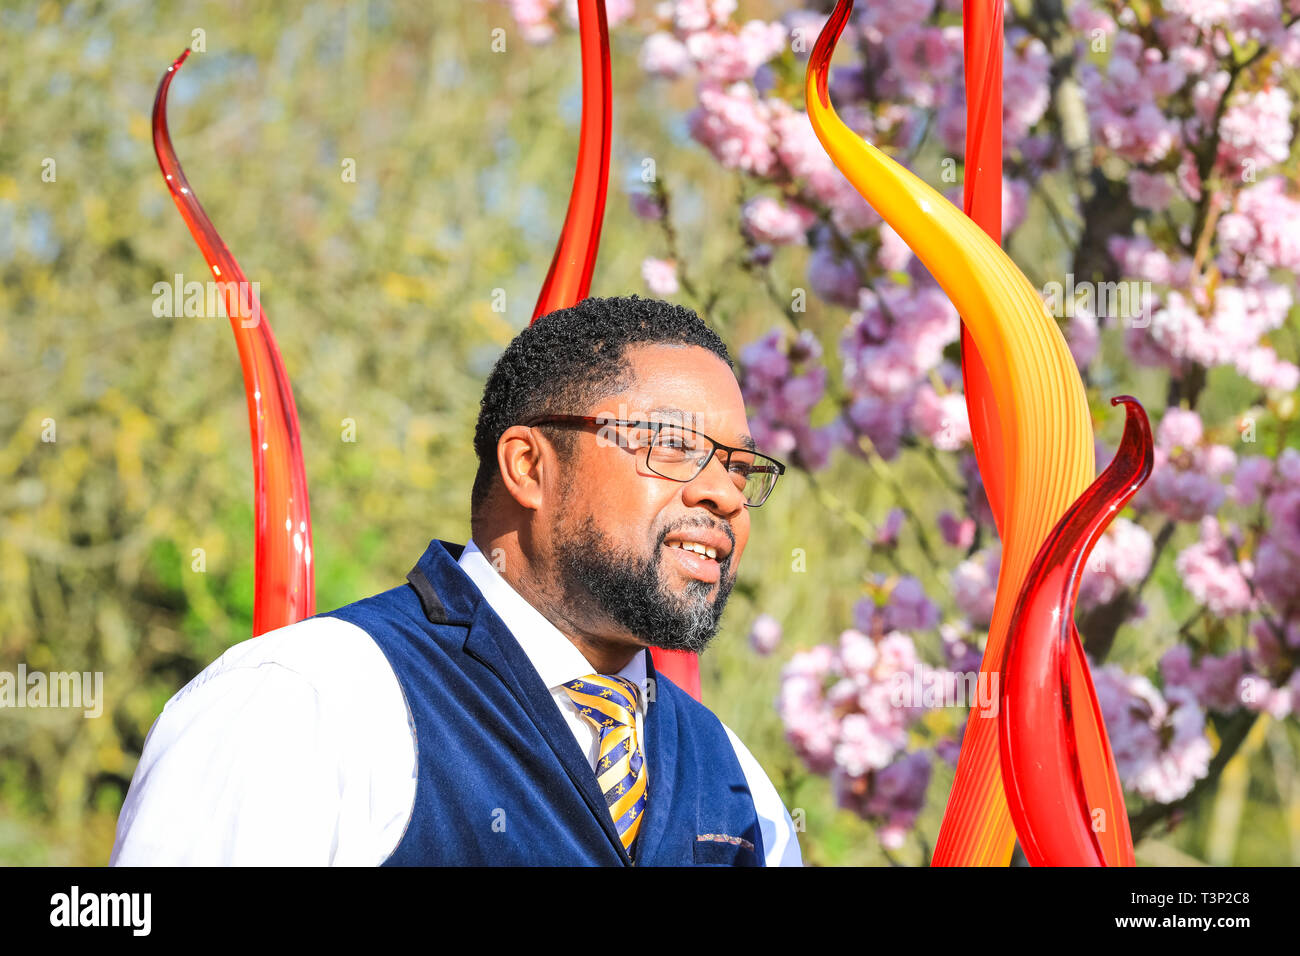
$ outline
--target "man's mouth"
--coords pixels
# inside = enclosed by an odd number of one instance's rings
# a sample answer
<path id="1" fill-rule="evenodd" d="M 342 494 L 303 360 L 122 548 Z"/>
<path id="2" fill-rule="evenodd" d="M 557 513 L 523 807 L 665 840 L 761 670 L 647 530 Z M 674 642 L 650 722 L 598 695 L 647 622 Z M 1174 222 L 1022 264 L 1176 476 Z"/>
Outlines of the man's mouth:
<path id="1" fill-rule="evenodd" d="M 688 575 L 702 581 L 715 582 L 720 581 L 720 564 L 716 549 L 696 542 L 684 541 L 667 542 L 664 547 L 671 551 L 673 560 Z"/>

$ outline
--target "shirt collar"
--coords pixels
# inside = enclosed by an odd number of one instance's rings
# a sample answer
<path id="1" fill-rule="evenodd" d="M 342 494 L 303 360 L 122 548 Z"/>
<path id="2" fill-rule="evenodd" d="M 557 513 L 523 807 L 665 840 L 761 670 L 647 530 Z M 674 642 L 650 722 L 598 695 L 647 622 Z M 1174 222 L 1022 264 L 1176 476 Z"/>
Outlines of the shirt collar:
<path id="1" fill-rule="evenodd" d="M 479 589 L 485 599 L 506 625 L 549 689 L 556 690 L 566 683 L 596 673 L 595 669 L 576 646 L 539 611 L 520 595 L 492 565 L 471 538 L 466 545 L 458 561 L 460 567 Z M 645 655 L 643 651 L 633 656 L 632 660 L 616 675 L 629 679 L 641 689 L 637 707 L 643 711 L 648 698 Z"/>

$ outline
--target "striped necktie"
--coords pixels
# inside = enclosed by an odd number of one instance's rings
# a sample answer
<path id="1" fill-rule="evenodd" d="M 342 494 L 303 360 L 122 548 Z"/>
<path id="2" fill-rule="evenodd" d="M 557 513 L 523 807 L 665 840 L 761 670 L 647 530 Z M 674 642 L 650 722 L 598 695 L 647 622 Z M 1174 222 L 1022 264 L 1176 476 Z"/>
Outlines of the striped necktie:
<path id="1" fill-rule="evenodd" d="M 624 847 L 630 854 L 642 821 L 646 802 L 646 778 L 642 751 L 637 735 L 635 717 L 639 687 L 624 677 L 593 674 L 563 685 L 577 707 L 579 714 L 595 727 L 600 735 L 600 748 L 595 770 L 598 782 Z"/>

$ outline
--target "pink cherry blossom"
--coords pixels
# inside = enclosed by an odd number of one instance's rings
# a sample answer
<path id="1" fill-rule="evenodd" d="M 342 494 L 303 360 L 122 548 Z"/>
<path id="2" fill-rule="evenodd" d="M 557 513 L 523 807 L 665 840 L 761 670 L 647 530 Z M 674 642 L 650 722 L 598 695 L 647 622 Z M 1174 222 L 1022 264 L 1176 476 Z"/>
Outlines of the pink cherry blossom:
<path id="1" fill-rule="evenodd" d="M 666 31 L 657 31 L 649 35 L 643 43 L 638 59 L 639 66 L 649 74 L 669 78 L 675 78 L 686 72 L 692 65 L 691 55 L 686 46 L 676 37 Z"/>
<path id="2" fill-rule="evenodd" d="M 845 181 L 842 173 L 836 168 L 817 138 L 806 113 L 801 110 L 796 111 L 782 100 L 767 101 L 771 117 L 771 125 L 781 163 L 793 178 L 806 184 L 812 194 L 823 201 L 828 201 Z"/>
<path id="3" fill-rule="evenodd" d="M 787 735 L 801 752 L 808 742 L 814 743 L 813 753 L 800 753 L 822 773 L 834 766 L 857 778 L 889 764 L 906 746 L 908 726 L 924 712 L 918 707 L 896 706 L 891 699 L 897 673 L 909 677 L 918 663 L 911 641 L 905 634 L 891 633 L 876 642 L 855 629 L 842 632 L 838 644 L 796 654 L 783 671 L 778 707 L 787 726 Z M 830 746 L 823 749 L 822 732 L 827 731 Z M 834 712 L 837 708 L 845 713 L 837 720 Z"/>
<path id="4" fill-rule="evenodd" d="M 880 248 L 877 255 L 877 260 L 883 269 L 891 271 L 903 271 L 914 256 L 911 249 L 891 226 L 884 222 L 879 228 Z"/>
<path id="5" fill-rule="evenodd" d="M 870 43 L 880 45 L 900 31 L 921 24 L 929 18 L 935 6 L 934 0 L 898 0 L 886 6 L 874 4 L 863 5 L 857 20 L 857 27 L 864 39 Z"/>
<path id="6" fill-rule="evenodd" d="M 936 27 L 910 24 L 895 32 L 889 42 L 890 62 L 899 81 L 898 97 L 907 101 L 919 108 L 929 108 L 936 105 L 938 94 L 960 74 L 962 61 L 962 30 L 960 26 Z"/>
<path id="7" fill-rule="evenodd" d="M 776 155 L 771 146 L 770 108 L 759 100 L 752 86 L 744 83 L 737 83 L 724 87 L 706 82 L 698 92 L 699 106 L 690 114 L 689 123 L 692 136 L 709 150 L 723 167 L 765 176 L 771 171 L 776 161 Z"/>
<path id="8" fill-rule="evenodd" d="M 877 824 L 879 837 L 888 846 L 897 847 L 911 828 L 922 805 L 929 778 L 930 755 L 923 751 L 907 752 L 909 728 L 926 713 L 924 707 L 910 699 L 912 684 L 922 666 L 910 636 L 895 630 L 876 639 L 852 628 L 842 632 L 836 645 L 821 645 L 808 652 L 797 653 L 783 671 L 778 706 L 790 743 L 813 772 L 828 774 L 838 804 Z"/>
<path id="9" fill-rule="evenodd" d="M 1067 17 L 1072 28 L 1080 34 L 1085 34 L 1089 40 L 1094 31 L 1099 31 L 1102 36 L 1113 36 L 1117 29 L 1114 19 L 1107 12 L 1098 9 L 1087 2 L 1080 2 L 1069 6 Z"/>
<path id="10" fill-rule="evenodd" d="M 829 18 L 828 14 L 802 9 L 788 10 L 782 14 L 781 21 L 786 27 L 790 35 L 791 49 L 795 56 L 802 61 L 807 59 L 824 27 Z"/>
<path id="11" fill-rule="evenodd" d="M 1161 285 L 1182 286 L 1188 283 L 1192 267 L 1191 257 L 1181 257 L 1173 259 L 1146 237 L 1123 237 L 1117 236 L 1110 239 L 1107 246 L 1108 250 L 1118 263 L 1123 276 L 1146 280 Z"/>
<path id="12" fill-rule="evenodd" d="M 741 386 L 746 402 L 753 410 L 750 420 L 751 431 L 757 445 L 775 457 L 791 456 L 795 464 L 814 470 L 824 467 L 828 462 L 831 450 L 840 440 L 839 427 L 835 425 L 816 428 L 809 423 L 810 412 L 823 396 L 826 385 L 826 369 L 818 363 L 821 353 L 820 345 L 810 332 L 805 331 L 788 344 L 781 330 L 775 330 L 741 349 Z"/>
<path id="13" fill-rule="evenodd" d="M 1254 602 L 1248 582 L 1253 573 L 1253 564 L 1247 560 L 1239 564 L 1214 517 L 1206 516 L 1201 520 L 1199 541 L 1189 546 L 1179 553 L 1175 565 L 1189 593 L 1217 617 L 1225 617 L 1253 609 Z"/>
<path id="14" fill-rule="evenodd" d="M 1267 530 L 1259 542 L 1254 558 L 1256 572 L 1255 581 L 1259 592 L 1272 607 L 1287 616 L 1300 611 L 1300 576 L 1296 573 L 1300 565 L 1300 483 L 1290 480 L 1268 495 L 1265 501 L 1265 507 L 1269 522 Z"/>
<path id="15" fill-rule="evenodd" d="M 1001 212 L 1003 236 L 1007 236 L 1023 223 L 1027 213 L 1030 188 L 1028 182 L 1008 177 L 1003 180 L 1002 187 Z M 958 201 L 955 205 L 961 205 Z"/>
<path id="16" fill-rule="evenodd" d="M 1180 373 L 1189 362 L 1210 368 L 1231 364 L 1239 373 L 1266 387 L 1288 381 L 1293 374 L 1291 363 L 1283 362 L 1269 346 L 1258 343 L 1261 336 L 1282 325 L 1293 302 L 1293 294 L 1288 287 L 1272 282 L 1263 281 L 1242 286 L 1223 285 L 1218 288 L 1211 304 L 1204 288 L 1192 288 L 1190 298 L 1182 292 L 1170 292 L 1151 316 L 1149 327 L 1129 327 L 1127 340 L 1135 358 L 1143 364 L 1162 365 Z"/>
<path id="17" fill-rule="evenodd" d="M 1092 311 L 1081 304 L 1076 303 L 1072 310 L 1073 314 L 1068 320 L 1064 330 L 1067 344 L 1078 368 L 1083 371 L 1095 360 L 1100 347 L 1100 331 L 1098 321 Z"/>
<path id="18" fill-rule="evenodd" d="M 1287 685 L 1276 687 L 1263 677 L 1258 675 L 1248 675 L 1242 679 L 1239 694 L 1246 708 L 1254 712 L 1266 712 L 1276 719 L 1283 719 L 1291 713 L 1297 702 L 1293 688 L 1298 684 L 1294 680 Z"/>
<path id="19" fill-rule="evenodd" d="M 558 0 L 508 0 L 512 14 L 520 27 L 526 41 L 533 44 L 549 41 L 555 34 L 555 26 L 552 19 Z"/>
<path id="20" fill-rule="evenodd" d="M 859 454 L 857 442 L 861 438 L 869 439 L 876 450 L 885 461 L 892 461 L 898 454 L 907 426 L 905 405 L 898 400 L 869 393 L 851 399 L 844 413 L 844 421 L 847 427 L 846 436 L 846 447 L 855 454 Z"/>
<path id="21" fill-rule="evenodd" d="M 839 732 L 839 723 L 826 705 L 825 684 L 830 679 L 835 658 L 835 650 L 827 645 L 819 645 L 810 650 L 795 653 L 782 671 L 777 708 L 785 727 L 787 738 L 798 754 L 815 773 L 828 773 L 834 766 L 833 753 Z"/>
<path id="22" fill-rule="evenodd" d="M 1003 71 L 1004 143 L 1010 147 L 1024 139 L 1045 113 L 1050 100 L 1049 82 L 1052 58 L 1042 41 L 1018 27 L 1008 27 L 1005 32 L 1006 46 Z"/>
<path id="23" fill-rule="evenodd" d="M 1270 177 L 1238 194 L 1233 210 L 1223 215 L 1218 222 L 1217 237 L 1222 253 L 1219 258 L 1220 267 L 1227 274 L 1254 281 L 1267 279 L 1268 270 L 1278 268 L 1294 272 L 1300 269 L 1300 198 L 1290 195 L 1286 178 L 1281 176 Z"/>
<path id="24" fill-rule="evenodd" d="M 958 392 L 950 392 L 940 396 L 928 382 L 918 386 L 910 414 L 910 422 L 914 431 L 941 451 L 955 451 L 971 442 L 971 432 L 965 396 Z"/>
<path id="25" fill-rule="evenodd" d="M 827 301 L 851 307 L 857 304 L 861 285 L 857 266 L 848 256 L 838 253 L 828 245 L 818 245 L 808 260 L 808 282 L 816 294 Z"/>
<path id="26" fill-rule="evenodd" d="M 996 586 L 1001 554 L 1000 542 L 978 552 L 970 558 L 961 562 L 952 573 L 952 599 L 957 608 L 969 618 L 972 626 L 985 629 L 991 623 L 996 595 Z"/>
<path id="27" fill-rule="evenodd" d="M 1221 480 L 1236 468 L 1235 454 L 1227 446 L 1206 444 L 1202 440 L 1202 428 L 1199 416 L 1188 410 L 1173 408 L 1167 410 L 1157 430 L 1152 474 L 1134 499 L 1135 507 L 1156 509 L 1177 521 L 1196 521 L 1215 512 L 1226 498 L 1226 490 Z"/>
<path id="28" fill-rule="evenodd" d="M 765 656 L 770 655 L 780 643 L 782 635 L 782 628 L 780 622 L 770 614 L 763 613 L 756 618 L 750 630 L 749 641 L 752 648 L 759 654 Z"/>
<path id="29" fill-rule="evenodd" d="M 859 299 L 859 310 L 855 312 L 841 342 L 845 382 L 852 390 L 897 396 L 907 391 L 941 363 L 944 349 L 960 336 L 960 319 L 950 301 L 938 288 L 913 289 L 879 282 L 874 290 L 864 290 Z"/>
<path id="30" fill-rule="evenodd" d="M 651 293 L 660 297 L 668 297 L 676 294 L 679 290 L 676 268 L 676 264 L 671 260 L 667 260 L 652 258 L 646 258 L 642 264 L 642 277 Z"/>
<path id="31" fill-rule="evenodd" d="M 1094 134 L 1098 140 L 1120 157 L 1135 163 L 1157 163 L 1179 142 L 1179 122 L 1166 116 L 1156 101 L 1157 89 L 1173 87 L 1180 78 L 1170 72 L 1170 68 L 1144 56 L 1142 40 L 1134 34 L 1121 30 L 1112 42 L 1112 54 L 1103 73 L 1093 64 L 1085 63 L 1082 68 L 1081 79 L 1085 100 Z M 1153 82 L 1152 71 L 1160 82 Z"/>
<path id="32" fill-rule="evenodd" d="M 1186 795 L 1197 780 L 1207 775 L 1211 746 L 1204 733 L 1204 715 L 1191 691 L 1181 685 L 1167 688 L 1165 697 L 1144 676 L 1127 674 L 1114 665 L 1093 669 L 1095 690 L 1123 785 L 1145 797 L 1163 803 L 1170 803 Z"/>
<path id="33" fill-rule="evenodd" d="M 1084 610 L 1113 602 L 1124 590 L 1135 588 L 1150 569 L 1154 555 L 1154 545 L 1150 534 L 1140 525 L 1124 517 L 1117 517 L 1099 538 L 1086 564 L 1077 599 L 1077 605 Z"/>
<path id="34" fill-rule="evenodd" d="M 1300 367 L 1281 359 L 1271 347 L 1256 345 L 1248 348 L 1236 358 L 1235 367 L 1244 377 L 1265 388 L 1285 392 L 1293 391 L 1300 386 Z"/>
<path id="35" fill-rule="evenodd" d="M 721 29 L 703 30 L 691 33 L 686 37 L 685 46 L 703 76 L 722 83 L 752 79 L 758 67 L 782 51 L 786 43 L 786 32 L 782 24 L 751 20 L 736 32 Z"/>
<path id="36" fill-rule="evenodd" d="M 1248 508 L 1253 508 L 1264 494 L 1274 487 L 1275 477 L 1275 460 L 1266 456 L 1248 456 L 1240 460 L 1228 491 L 1228 496 L 1235 504 Z M 1289 453 L 1296 454 L 1295 449 L 1284 449 L 1283 454 Z"/>
<path id="37" fill-rule="evenodd" d="M 745 232 L 757 241 L 775 245 L 804 244 L 806 232 L 817 219 L 812 212 L 797 203 L 783 203 L 771 197 L 761 196 L 748 201 L 741 209 L 742 224 Z"/>
<path id="38" fill-rule="evenodd" d="M 1220 140 L 1219 162 L 1237 171 L 1248 168 L 1254 170 L 1284 162 L 1288 158 L 1293 131 L 1289 119 L 1293 103 L 1282 87 L 1272 87 L 1260 91 L 1238 95 L 1224 114 L 1219 124 Z"/>
<path id="39" fill-rule="evenodd" d="M 1161 659 L 1159 666 L 1165 688 L 1177 685 L 1190 689 L 1202 708 L 1227 714 L 1241 707 L 1240 685 L 1246 668 L 1246 657 L 1241 651 L 1220 657 L 1210 654 L 1201 655 L 1199 661 L 1193 661 L 1192 649 L 1179 643 L 1168 650 Z"/>
<path id="40" fill-rule="evenodd" d="M 1134 170 L 1129 174 L 1130 197 L 1136 206 L 1157 212 L 1168 207 L 1175 195 L 1175 186 L 1166 175 L 1148 173 L 1141 170 Z"/>
<path id="41" fill-rule="evenodd" d="M 1167 410 L 1163 416 L 1157 428 L 1156 440 L 1159 445 L 1169 451 L 1192 448 L 1200 444 L 1203 434 L 1203 426 L 1199 415 L 1191 411 L 1175 407 Z"/>
<path id="42" fill-rule="evenodd" d="M 937 519 L 937 524 L 943 538 L 949 545 L 966 551 L 973 541 L 976 528 L 975 520 L 969 517 L 961 518 L 946 510 L 940 513 Z"/>
<path id="43" fill-rule="evenodd" d="M 854 611 L 854 622 L 857 629 L 869 635 L 882 634 L 893 631 L 912 632 L 930 630 L 937 626 L 939 619 L 939 608 L 928 597 L 919 581 L 911 576 L 902 576 L 892 584 L 884 604 L 878 605 L 870 598 L 865 598 L 857 602 Z M 885 575 L 874 575 L 877 587 L 883 586 L 886 580 Z"/>
<path id="44" fill-rule="evenodd" d="M 736 0 L 674 0 L 671 7 L 673 21 L 678 30 L 688 33 L 707 29 L 712 26 L 720 25 L 727 22 L 736 9 Z"/>
<path id="45" fill-rule="evenodd" d="M 883 846 L 895 851 L 903 846 L 907 832 L 911 830 L 923 805 L 931 773 L 931 760 L 925 751 L 915 751 L 905 755 L 874 775 L 869 795 L 863 805 L 856 798 L 858 793 L 848 790 L 854 797 L 850 799 L 842 789 L 837 791 L 840 805 L 857 810 L 864 817 L 882 821 L 877 834 Z"/>
<path id="46" fill-rule="evenodd" d="M 940 634 L 944 644 L 944 656 L 948 667 L 954 674 L 970 674 L 978 672 L 981 666 L 984 652 L 978 635 L 974 634 L 964 621 L 951 621 L 940 626 Z"/>

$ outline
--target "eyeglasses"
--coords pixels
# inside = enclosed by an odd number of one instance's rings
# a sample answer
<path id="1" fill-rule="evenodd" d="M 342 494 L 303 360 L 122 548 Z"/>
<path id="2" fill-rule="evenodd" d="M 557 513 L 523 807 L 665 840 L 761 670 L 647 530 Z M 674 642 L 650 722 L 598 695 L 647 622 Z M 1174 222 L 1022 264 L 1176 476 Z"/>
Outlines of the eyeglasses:
<path id="1" fill-rule="evenodd" d="M 611 443 L 639 450 L 647 447 L 646 466 L 654 474 L 680 482 L 690 482 L 699 475 L 720 450 L 726 453 L 724 465 L 736 486 L 743 494 L 746 506 L 752 508 L 761 506 L 787 467 L 780 462 L 750 449 L 726 446 L 699 432 L 669 422 L 616 420 L 604 417 L 561 415 L 546 415 L 522 423 L 528 427 L 547 424 L 601 425 L 602 437 Z M 618 436 L 615 426 L 649 433 L 648 437 L 641 436 L 624 440 Z"/>

